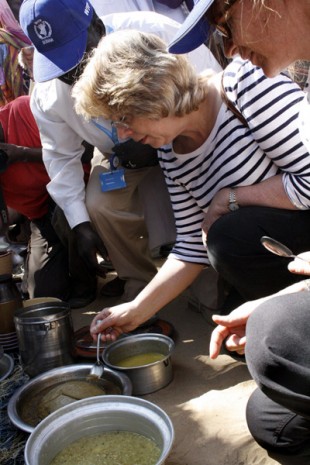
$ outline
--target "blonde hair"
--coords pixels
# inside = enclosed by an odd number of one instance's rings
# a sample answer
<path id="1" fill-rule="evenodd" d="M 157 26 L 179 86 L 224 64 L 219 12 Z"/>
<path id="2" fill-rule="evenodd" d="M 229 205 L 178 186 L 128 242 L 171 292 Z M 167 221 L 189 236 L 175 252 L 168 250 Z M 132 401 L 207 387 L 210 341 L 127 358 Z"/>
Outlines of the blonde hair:
<path id="1" fill-rule="evenodd" d="M 124 117 L 129 119 L 134 116 L 158 119 L 170 116 L 182 116 L 198 109 L 199 105 L 204 99 L 206 95 L 205 82 L 209 78 L 209 74 L 198 76 L 185 56 L 169 54 L 166 48 L 166 44 L 157 36 L 132 30 L 126 30 L 112 33 L 102 39 L 97 48 L 93 51 L 83 72 L 73 89 L 76 111 L 87 119 L 102 116 L 108 119 Z"/>

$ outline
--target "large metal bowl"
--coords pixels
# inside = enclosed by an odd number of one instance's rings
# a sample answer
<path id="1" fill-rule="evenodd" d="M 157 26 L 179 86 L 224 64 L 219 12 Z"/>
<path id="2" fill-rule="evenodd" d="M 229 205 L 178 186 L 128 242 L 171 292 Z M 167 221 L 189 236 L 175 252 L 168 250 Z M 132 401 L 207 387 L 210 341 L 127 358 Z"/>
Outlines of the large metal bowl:
<path id="1" fill-rule="evenodd" d="M 71 443 L 83 437 L 99 434 L 103 432 L 120 431 L 128 431 L 143 435 L 154 441 L 162 451 L 160 457 L 155 465 L 160 465 L 164 463 L 171 449 L 174 438 L 174 430 L 171 420 L 163 410 L 154 404 L 146 400 L 132 397 L 115 395 L 117 396 L 101 396 L 88 398 L 63 407 L 46 417 L 34 430 L 27 441 L 25 449 L 25 465 L 48 465 L 58 453 Z"/>
<path id="2" fill-rule="evenodd" d="M 133 395 L 145 395 L 156 391 L 168 385 L 173 380 L 173 374 L 171 358 L 171 354 L 174 348 L 174 342 L 170 337 L 158 334 L 149 333 L 130 336 L 118 340 L 106 347 L 102 355 L 104 363 L 112 369 L 126 374 L 131 379 L 133 390 Z M 118 363 L 128 357 L 133 356 L 150 353 L 151 352 L 159 353 L 163 355 L 163 359 L 149 364 L 126 368 L 118 366 Z"/>
<path id="3" fill-rule="evenodd" d="M 8 415 L 12 423 L 21 430 L 31 433 L 41 420 L 38 416 L 38 407 L 40 400 L 46 392 L 63 382 L 75 380 L 85 380 L 93 364 L 77 364 L 59 368 L 55 368 L 37 376 L 15 391 L 8 404 Z M 130 379 L 123 373 L 117 372 L 107 367 L 106 366 L 100 382 L 105 389 L 109 397 L 112 394 L 117 394 L 130 396 L 132 393 L 132 385 Z"/>

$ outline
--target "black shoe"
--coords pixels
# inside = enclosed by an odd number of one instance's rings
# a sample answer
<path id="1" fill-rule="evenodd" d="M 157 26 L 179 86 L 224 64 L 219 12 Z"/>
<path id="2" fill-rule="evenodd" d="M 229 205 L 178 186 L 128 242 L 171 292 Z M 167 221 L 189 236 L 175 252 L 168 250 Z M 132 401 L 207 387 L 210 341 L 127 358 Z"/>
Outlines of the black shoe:
<path id="1" fill-rule="evenodd" d="M 120 279 L 117 275 L 117 277 L 107 283 L 101 288 L 100 293 L 102 296 L 111 297 L 116 297 L 121 296 L 124 292 L 125 282 L 127 281 Z"/>
<path id="2" fill-rule="evenodd" d="M 71 309 L 75 309 L 84 307 L 88 305 L 93 302 L 96 298 L 96 293 L 94 293 L 87 296 L 75 297 L 74 296 L 67 300 L 69 304 Z"/>
<path id="3" fill-rule="evenodd" d="M 114 271 L 115 269 L 111 261 L 105 260 L 103 260 L 98 264 L 108 272 L 109 271 Z"/>

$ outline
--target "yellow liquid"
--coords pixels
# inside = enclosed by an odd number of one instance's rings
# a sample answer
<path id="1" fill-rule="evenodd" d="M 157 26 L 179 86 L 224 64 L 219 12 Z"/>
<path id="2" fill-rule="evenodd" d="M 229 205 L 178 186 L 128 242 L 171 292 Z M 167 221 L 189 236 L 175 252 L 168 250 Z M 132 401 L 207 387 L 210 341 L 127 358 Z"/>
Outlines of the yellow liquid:
<path id="1" fill-rule="evenodd" d="M 160 353 L 152 352 L 148 352 L 150 353 L 139 354 L 124 358 L 116 363 L 114 364 L 117 366 L 126 368 L 127 367 L 134 367 L 146 365 L 162 360 L 166 357 L 166 356 Z"/>
<path id="2" fill-rule="evenodd" d="M 158 462 L 161 452 L 158 446 L 150 439 L 136 433 L 124 431 L 117 431 L 103 433 L 93 436 L 83 437 L 67 446 L 55 456 L 50 465 L 154 465 Z"/>

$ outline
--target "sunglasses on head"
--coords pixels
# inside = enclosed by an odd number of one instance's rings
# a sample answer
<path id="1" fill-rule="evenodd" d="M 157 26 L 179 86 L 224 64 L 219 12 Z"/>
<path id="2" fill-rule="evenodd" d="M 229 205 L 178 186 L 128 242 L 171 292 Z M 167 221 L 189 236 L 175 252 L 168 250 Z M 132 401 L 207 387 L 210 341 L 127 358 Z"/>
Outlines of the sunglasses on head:
<path id="1" fill-rule="evenodd" d="M 238 1 L 236 0 L 226 0 L 224 4 L 224 12 L 219 15 L 215 15 L 211 13 L 211 14 L 212 15 L 208 16 L 208 19 L 211 23 L 216 31 L 222 36 L 228 39 L 232 39 L 232 35 L 230 27 L 228 24 L 229 16 L 229 11 L 233 5 Z"/>

